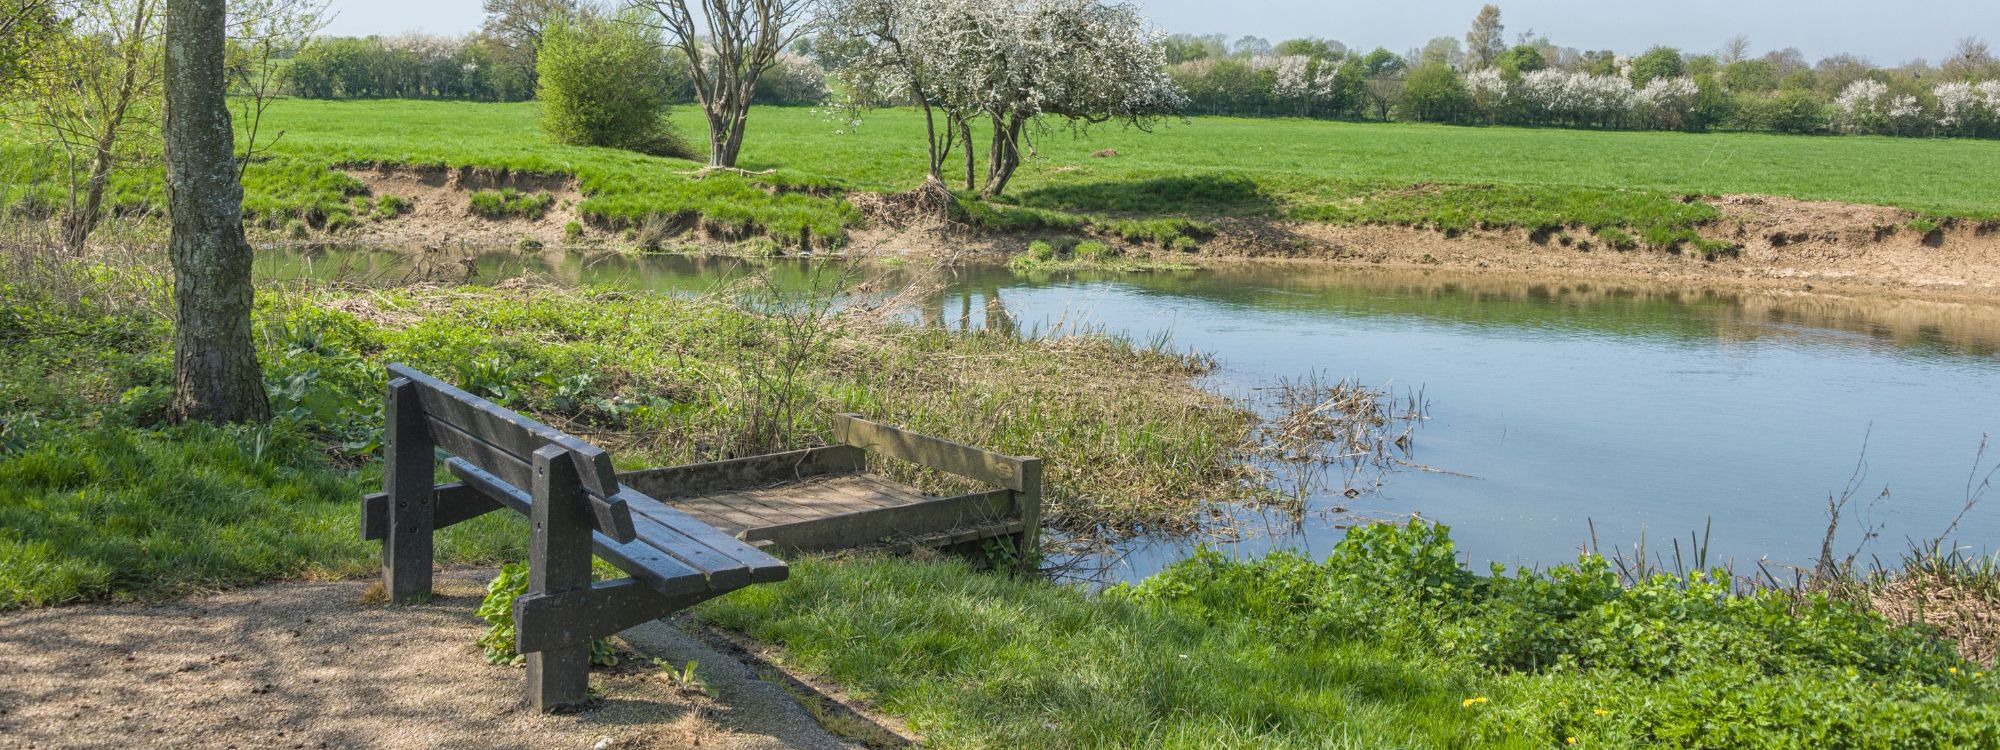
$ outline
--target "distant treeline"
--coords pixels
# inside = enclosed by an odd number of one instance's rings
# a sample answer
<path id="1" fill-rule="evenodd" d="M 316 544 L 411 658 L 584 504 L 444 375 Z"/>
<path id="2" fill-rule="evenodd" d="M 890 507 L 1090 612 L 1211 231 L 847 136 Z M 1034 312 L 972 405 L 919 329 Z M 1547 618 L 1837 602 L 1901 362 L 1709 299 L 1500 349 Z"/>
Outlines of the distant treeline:
<path id="1" fill-rule="evenodd" d="M 1164 41 L 1172 75 L 1188 97 L 1190 114 L 1305 117 L 1631 129 L 1707 130 L 1716 129 L 1802 133 L 1842 132 L 1910 136 L 2000 137 L 2000 64 L 1984 41 L 1967 37 L 1937 66 L 1921 60 L 1886 68 L 1854 55 L 1834 55 L 1810 64 L 1796 48 L 1752 56 L 1747 39 L 1735 37 L 1716 52 L 1692 53 L 1660 46 L 1630 57 L 1607 50 L 1586 51 L 1555 45 L 1545 37 L 1524 35 L 1505 43 L 1497 7 L 1487 5 L 1464 38 L 1442 37 L 1400 55 L 1380 47 L 1365 53 L 1333 40 L 1306 38 L 1274 43 L 1255 37 L 1173 35 Z"/>
<path id="2" fill-rule="evenodd" d="M 1484 7 L 1464 37 L 1440 37 L 1401 54 L 1379 47 L 1365 53 L 1328 39 L 1300 38 L 1274 44 L 1257 37 L 1174 35 L 1163 40 L 1169 73 L 1188 98 L 1187 114 L 1332 118 L 1624 129 L 1723 130 L 2000 138 L 2000 65 L 1985 42 L 1968 37 L 1937 65 L 1920 60 L 1888 68 L 1846 53 L 1811 62 L 1791 47 L 1753 56 L 1748 40 L 1738 36 L 1712 52 L 1691 53 L 1658 46 L 1635 56 L 1560 46 L 1543 36 L 1523 35 L 1506 42 L 1497 6 Z M 491 22 L 492 29 L 460 37 L 416 36 L 319 39 L 290 61 L 291 93 L 307 98 L 403 98 L 519 101 L 535 96 L 534 50 L 537 41 Z M 809 38 L 760 80 L 756 101 L 767 104 L 819 104 L 829 91 Z M 693 101 L 684 57 L 663 50 L 673 102 Z"/>
<path id="3" fill-rule="evenodd" d="M 315 40 L 286 63 L 290 94 L 315 99 L 369 99 L 394 98 L 507 102 L 529 100 L 535 97 L 535 59 L 532 52 L 484 34 L 449 37 L 409 34 L 390 37 L 328 37 Z M 756 102 L 789 105 L 822 103 L 826 96 L 824 75 L 810 59 L 787 55 L 759 80 Z M 677 102 L 691 102 L 695 98 L 684 56 L 662 49 L 672 99 Z"/>

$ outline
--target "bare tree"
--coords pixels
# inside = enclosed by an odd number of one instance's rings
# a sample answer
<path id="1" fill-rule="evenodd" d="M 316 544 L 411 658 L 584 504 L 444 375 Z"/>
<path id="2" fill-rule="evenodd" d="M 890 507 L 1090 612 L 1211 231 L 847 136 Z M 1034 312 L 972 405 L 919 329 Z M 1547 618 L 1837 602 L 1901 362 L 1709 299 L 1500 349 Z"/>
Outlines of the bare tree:
<path id="1" fill-rule="evenodd" d="M 168 199 L 172 225 L 169 246 L 175 281 L 175 387 L 171 410 L 176 419 L 221 422 L 267 422 L 270 412 L 252 337 L 252 253 L 241 224 L 242 189 L 236 166 L 232 119 L 228 108 L 225 55 L 228 11 L 225 0 L 167 0 L 165 27 L 165 153 Z"/>
<path id="2" fill-rule="evenodd" d="M 78 0 L 67 5 L 69 32 L 52 39 L 38 51 L 38 60 L 18 87 L 31 101 L 29 108 L 0 108 L 0 117 L 23 119 L 52 146 L 61 158 L 68 188 L 60 223 L 61 244 L 68 252 L 80 252 L 99 221 L 112 175 L 121 161 L 135 153 L 134 145 L 148 142 L 158 123 L 154 106 L 159 88 L 160 0 Z"/>
<path id="3" fill-rule="evenodd" d="M 581 12 L 581 7 L 576 0 L 485 0 L 483 8 L 487 18 L 482 29 L 492 36 L 514 45 L 522 45 L 532 48 L 539 45 L 545 28 L 552 19 L 573 18 Z"/>
<path id="4" fill-rule="evenodd" d="M 483 6 L 486 17 L 482 30 L 488 36 L 498 41 L 532 73 L 537 67 L 539 52 L 544 32 L 552 21 L 577 19 L 589 10 L 577 0 L 485 0 Z"/>
<path id="5" fill-rule="evenodd" d="M 1497 5 L 1487 4 L 1482 7 L 1465 37 L 1468 68 L 1481 69 L 1495 66 L 1506 49 L 1506 45 L 1500 10 Z"/>
<path id="6" fill-rule="evenodd" d="M 1719 56 L 1718 62 L 1723 65 L 1733 64 L 1747 59 L 1751 44 L 1750 39 L 1745 35 L 1739 34 L 1731 37 L 1725 42 Z"/>
<path id="7" fill-rule="evenodd" d="M 230 0 L 229 35 L 226 59 L 229 79 L 237 86 L 248 134 L 239 162 L 238 175 L 240 179 L 257 153 L 263 117 L 269 106 L 288 85 L 290 66 L 281 62 L 301 52 L 329 20 L 325 0 Z M 284 134 L 281 130 L 271 142 L 281 139 Z"/>
<path id="8" fill-rule="evenodd" d="M 779 55 L 805 32 L 818 11 L 818 0 L 699 0 L 698 12 L 688 0 L 635 0 L 633 6 L 651 11 L 641 23 L 665 32 L 669 42 L 687 57 L 696 94 L 707 118 L 710 146 L 708 169 L 734 169 L 743 141 L 749 110 L 759 77 L 776 62 Z"/>

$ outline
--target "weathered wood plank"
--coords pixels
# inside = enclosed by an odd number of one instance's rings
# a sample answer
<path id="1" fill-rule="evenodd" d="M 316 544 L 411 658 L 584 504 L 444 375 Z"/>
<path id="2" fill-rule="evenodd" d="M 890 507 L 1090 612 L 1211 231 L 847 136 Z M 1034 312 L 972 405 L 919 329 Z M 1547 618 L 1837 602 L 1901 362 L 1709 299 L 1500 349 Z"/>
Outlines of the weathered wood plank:
<path id="1" fill-rule="evenodd" d="M 433 436 L 424 421 L 416 384 L 400 377 L 389 382 L 385 395 L 384 477 L 387 517 L 382 555 L 383 585 L 390 601 L 399 604 L 427 601 L 432 594 L 435 516 Z"/>
<path id="2" fill-rule="evenodd" d="M 596 583 L 591 588 L 551 594 L 526 595 L 516 599 L 514 606 L 518 652 L 527 653 L 589 642 L 668 615 L 725 593 L 721 591 L 705 591 L 675 596 L 662 595 L 634 578 Z"/>
<path id="3" fill-rule="evenodd" d="M 577 468 L 565 449 L 552 445 L 537 450 L 534 455 L 530 516 L 534 524 L 530 547 L 528 595 L 558 594 L 591 589 L 591 544 L 594 534 Z M 555 646 L 527 653 L 527 701 L 539 711 L 550 712 L 582 704 L 588 700 L 588 673 L 590 648 L 587 638 L 583 643 Z"/>
<path id="4" fill-rule="evenodd" d="M 814 519 L 820 517 L 824 514 L 801 511 L 794 503 L 780 503 L 768 502 L 752 492 L 719 492 L 709 495 L 714 501 L 751 510 L 764 517 L 779 523 L 789 523 Z"/>
<path id="5" fill-rule="evenodd" d="M 623 543 L 597 532 L 591 539 L 591 547 L 596 554 L 663 594 L 672 595 L 706 590 L 710 587 L 707 578 L 665 552 L 638 541 Z M 532 516 L 532 499 L 530 495 L 469 463 L 457 458 L 446 461 L 447 470 L 467 484 L 522 515 Z"/>
<path id="6" fill-rule="evenodd" d="M 1017 516 L 1022 520 L 1022 531 L 1017 552 L 1017 558 L 1022 574 L 1032 574 L 1037 572 L 1040 564 L 1039 553 L 1039 541 L 1041 528 L 1042 480 L 1043 464 L 1039 458 L 1025 459 L 1022 468 L 1023 486 L 1013 493 Z"/>
<path id="7" fill-rule="evenodd" d="M 491 444 L 446 422 L 430 419 L 431 433 L 444 450 L 467 461 L 516 488 L 530 486 L 535 479 L 528 465 L 501 448 Z M 630 512 L 623 495 L 615 494 L 608 498 L 585 492 L 581 501 L 588 504 L 597 530 L 623 543 L 635 539 Z"/>
<path id="8" fill-rule="evenodd" d="M 541 446 L 553 444 L 564 448 L 576 463 L 579 477 L 586 491 L 600 497 L 608 497 L 617 493 L 617 479 L 608 452 L 531 418 L 500 406 L 407 366 L 392 363 L 388 368 L 393 376 L 406 378 L 418 386 L 418 396 L 428 417 L 443 421 L 512 455 L 526 463 Z"/>
<path id="9" fill-rule="evenodd" d="M 1014 490 L 1023 490 L 1022 459 L 912 432 L 850 414 L 841 414 L 834 417 L 834 437 L 843 443 L 967 478 Z"/>
<path id="10" fill-rule="evenodd" d="M 634 492 L 629 495 L 632 508 L 638 513 L 673 529 L 693 540 L 737 561 L 749 571 L 751 582 L 756 583 L 784 580 L 788 575 L 788 566 L 783 562 L 735 537 L 723 534 L 681 511 L 646 495 Z"/>
<path id="11" fill-rule="evenodd" d="M 778 549 L 803 552 L 824 551 L 873 545 L 886 538 L 921 537 L 966 527 L 1013 519 L 1014 501 L 1008 490 L 995 490 L 897 507 L 828 517 L 813 520 L 746 530 L 743 537 L 746 542 L 772 541 Z"/>
<path id="12" fill-rule="evenodd" d="M 865 459 L 863 452 L 851 446 L 839 445 L 722 461 L 628 472 L 618 477 L 622 482 L 649 496 L 664 500 L 735 490 L 780 482 L 788 482 L 823 475 L 862 471 Z"/>
<path id="13" fill-rule="evenodd" d="M 461 483 L 452 483 L 433 486 L 434 509 L 433 530 L 442 529 L 503 508 L 500 504 L 484 494 Z M 363 497 L 363 540 L 378 540 L 388 538 L 389 494 L 377 493 Z"/>

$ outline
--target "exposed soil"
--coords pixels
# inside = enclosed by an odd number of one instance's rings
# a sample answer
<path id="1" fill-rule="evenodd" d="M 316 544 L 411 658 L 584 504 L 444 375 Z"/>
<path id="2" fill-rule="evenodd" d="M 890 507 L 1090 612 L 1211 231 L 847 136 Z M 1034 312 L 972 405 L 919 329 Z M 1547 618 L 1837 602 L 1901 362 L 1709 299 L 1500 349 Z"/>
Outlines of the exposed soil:
<path id="1" fill-rule="evenodd" d="M 1216 219 L 1217 234 L 1192 254 L 1136 246 L 1128 249 L 1160 261 L 1199 264 L 1232 258 L 1341 264 L 1506 270 L 1539 274 L 1733 284 L 1852 294 L 1891 294 L 1955 301 L 2000 301 L 2000 225 L 1951 222 L 1928 234 L 1908 227 L 1915 213 L 1896 208 L 1758 196 L 1730 196 L 1713 200 L 1725 217 L 1703 231 L 1705 236 L 1737 245 L 1737 252 L 1707 259 L 1698 253 L 1611 249 L 1582 229 L 1535 236 L 1523 231 L 1479 231 L 1451 234 L 1407 227 L 1334 225 L 1255 218 Z M 564 242 L 564 226 L 579 219 L 575 205 L 584 197 L 572 179 L 536 175 L 384 168 L 348 170 L 376 196 L 395 194 L 412 200 L 413 210 L 393 220 L 365 222 L 339 236 L 346 241 L 441 248 L 454 245 L 510 246 L 530 237 L 552 248 Z M 900 225 L 877 216 L 907 196 L 861 196 L 851 197 L 871 218 L 871 227 L 853 231 L 850 250 L 954 258 L 982 254 L 1010 254 L 1023 251 L 1035 235 L 981 236 L 951 231 L 937 221 Z M 467 209 L 471 190 L 505 188 L 552 193 L 556 206 L 542 219 L 486 220 Z M 707 238 L 694 231 L 681 240 L 725 252 L 734 238 Z M 614 240 L 609 231 L 583 223 L 589 240 Z"/>
<path id="2" fill-rule="evenodd" d="M 593 673 L 592 686 L 603 698 L 578 714 L 544 715 L 522 707 L 523 669 L 487 665 L 475 643 L 485 625 L 473 615 L 492 570 L 440 571 L 437 600 L 423 606 L 393 607 L 364 601 L 370 581 L 278 584 L 167 603 L 75 606 L 0 614 L 0 748 L 588 748 L 845 749 L 859 746 L 825 730 L 793 699 L 788 685 L 768 680 L 675 625 L 659 621 L 625 633 L 622 640 L 645 653 L 627 652 L 622 666 Z M 694 660 L 707 692 L 677 684 L 651 663 L 653 656 L 678 667 Z"/>
<path id="3" fill-rule="evenodd" d="M 576 206 L 585 198 L 573 178 L 521 173 L 497 173 L 466 169 L 408 169 L 388 168 L 347 169 L 346 173 L 366 184 L 370 197 L 398 196 L 411 202 L 410 210 L 393 219 L 363 221 L 337 235 L 342 242 L 420 245 L 439 248 L 459 245 L 490 246 L 512 246 L 527 238 L 551 247 L 565 241 L 564 229 L 572 220 L 585 225 L 586 237 L 603 235 L 582 222 Z M 475 191 L 507 188 L 532 193 L 548 193 L 556 199 L 549 211 L 540 218 L 488 219 L 470 211 L 470 196 Z"/>

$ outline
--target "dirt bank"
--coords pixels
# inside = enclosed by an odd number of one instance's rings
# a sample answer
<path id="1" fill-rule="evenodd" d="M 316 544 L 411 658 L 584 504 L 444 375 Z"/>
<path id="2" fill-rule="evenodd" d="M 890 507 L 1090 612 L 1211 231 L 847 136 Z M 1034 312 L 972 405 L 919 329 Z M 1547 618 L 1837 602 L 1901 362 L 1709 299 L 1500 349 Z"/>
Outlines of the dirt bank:
<path id="1" fill-rule="evenodd" d="M 341 231 L 336 237 L 343 242 L 449 247 L 454 245 L 513 246 L 528 238 L 552 247 L 565 240 L 565 227 L 572 222 L 583 223 L 576 207 L 585 197 L 573 178 L 519 173 L 497 173 L 466 169 L 355 168 L 344 171 L 367 186 L 367 194 L 376 200 L 392 195 L 408 200 L 411 209 L 392 219 L 364 221 Z M 489 219 L 472 213 L 469 199 L 474 191 L 508 189 L 529 193 L 546 193 L 555 199 L 549 210 L 540 218 Z M 585 226 L 586 238 L 602 238 L 604 234 Z"/>
<path id="2" fill-rule="evenodd" d="M 1954 301 L 2000 301 L 2000 225 L 1954 222 L 1923 232 L 1915 213 L 1897 208 L 1758 196 L 1731 196 L 1711 200 L 1724 217 L 1702 230 L 1705 237 L 1737 246 L 1736 252 L 1709 258 L 1699 253 L 1613 248 L 1583 229 L 1533 235 L 1520 229 L 1450 233 L 1405 227 L 1336 225 L 1253 218 L 1214 219 L 1216 233 L 1195 254 L 1127 245 L 1126 251 L 1160 261 L 1199 264 L 1246 259 L 1361 265 L 1505 270 L 1541 274 L 1723 284 L 1851 294 L 1890 294 Z M 584 198 L 573 180 L 548 176 L 482 173 L 469 170 L 349 169 L 375 196 L 396 195 L 412 200 L 413 210 L 397 219 L 366 222 L 337 236 L 341 241 L 421 246 L 513 246 L 528 237 L 552 248 L 566 242 L 565 227 L 575 220 L 586 228 L 584 241 L 614 246 L 623 241 L 621 234 L 581 222 L 575 205 Z M 972 235 L 965 232 L 871 227 L 853 231 L 849 249 L 867 252 L 948 257 L 1019 252 L 1040 235 Z M 489 220 L 472 214 L 468 207 L 470 191 L 505 187 L 552 194 L 556 206 L 542 219 Z M 686 246 L 729 252 L 736 238 L 715 239 L 692 232 L 675 239 Z"/>
<path id="3" fill-rule="evenodd" d="M 577 714 L 546 716 L 521 708 L 522 669 L 487 665 L 475 643 L 485 625 L 473 615 L 491 570 L 441 571 L 437 599 L 426 605 L 396 608 L 362 601 L 371 582 L 279 584 L 172 602 L 141 605 L 85 605 L 0 614 L 0 748 L 524 748 L 715 748 L 723 750 L 842 750 L 856 746 L 829 733 L 789 697 L 788 686 L 759 675 L 676 626 L 656 622 L 627 632 L 625 642 L 636 648 L 619 668 L 593 673 L 592 685 L 603 697 L 595 706 Z M 707 692 L 677 684 L 651 663 L 653 656 L 678 666 L 694 660 Z"/>

